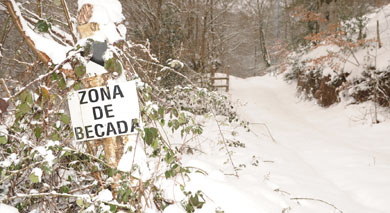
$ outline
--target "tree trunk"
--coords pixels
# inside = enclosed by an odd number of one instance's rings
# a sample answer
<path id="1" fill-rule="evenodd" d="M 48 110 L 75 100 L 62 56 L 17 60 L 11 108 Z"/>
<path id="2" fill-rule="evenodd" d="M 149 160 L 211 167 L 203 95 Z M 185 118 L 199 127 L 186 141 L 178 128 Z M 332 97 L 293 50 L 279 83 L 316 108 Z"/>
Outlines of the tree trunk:
<path id="1" fill-rule="evenodd" d="M 200 66 L 201 72 L 205 72 L 205 68 L 206 54 L 207 43 L 206 36 L 208 28 L 207 22 L 209 14 L 209 11 L 207 5 L 209 5 L 209 0 L 207 0 L 206 3 L 205 11 L 203 21 L 203 28 L 201 42 L 200 62 Z"/>

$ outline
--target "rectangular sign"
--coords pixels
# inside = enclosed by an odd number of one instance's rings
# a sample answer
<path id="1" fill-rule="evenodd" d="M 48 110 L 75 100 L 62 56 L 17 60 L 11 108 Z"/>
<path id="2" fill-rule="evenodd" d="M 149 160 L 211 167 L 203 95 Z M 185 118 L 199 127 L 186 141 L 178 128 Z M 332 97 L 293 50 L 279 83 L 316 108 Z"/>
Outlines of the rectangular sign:
<path id="1" fill-rule="evenodd" d="M 75 139 L 77 141 L 83 141 L 117 136 L 131 134 L 136 134 L 136 127 L 138 126 L 139 114 L 139 104 L 136 89 L 135 80 L 127 82 L 81 90 L 71 92 L 68 97 L 68 102 Z"/>

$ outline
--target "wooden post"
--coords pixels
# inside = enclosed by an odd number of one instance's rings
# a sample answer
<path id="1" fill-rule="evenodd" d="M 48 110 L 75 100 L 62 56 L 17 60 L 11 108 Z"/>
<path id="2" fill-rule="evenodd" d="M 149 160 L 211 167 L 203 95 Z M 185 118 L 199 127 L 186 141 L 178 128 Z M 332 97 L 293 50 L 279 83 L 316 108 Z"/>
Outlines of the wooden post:
<path id="1" fill-rule="evenodd" d="M 210 78 L 212 87 L 213 86 L 214 86 L 215 81 L 214 81 L 216 69 L 214 67 L 211 69 Z"/>
<path id="2" fill-rule="evenodd" d="M 381 48 L 382 46 L 381 40 L 380 37 L 379 20 L 377 20 L 377 36 L 378 48 Z"/>
<path id="3" fill-rule="evenodd" d="M 227 75 L 226 84 L 226 92 L 230 91 L 229 90 L 230 80 L 230 66 L 229 64 L 226 68 L 226 77 Z"/>
<path id="4" fill-rule="evenodd" d="M 113 168 L 117 168 L 120 160 L 123 154 L 124 141 L 128 138 L 125 136 L 115 136 L 117 137 L 106 138 L 87 142 L 88 151 L 92 154 L 96 154 L 92 146 L 96 147 L 102 144 L 103 146 L 105 160 L 108 165 Z M 93 6 L 89 4 L 85 4 L 80 11 L 78 15 L 78 19 L 79 25 L 77 28 L 82 38 L 88 37 L 92 35 L 99 30 L 99 25 L 96 23 L 90 23 L 89 20 L 92 15 L 93 10 Z M 88 88 L 103 86 L 107 84 L 108 76 L 103 75 L 91 76 L 82 80 L 83 85 Z M 111 187 L 111 190 L 114 197 L 116 196 L 116 189 L 117 183 L 121 176 L 117 175 L 112 178 L 114 178 L 114 182 Z"/>

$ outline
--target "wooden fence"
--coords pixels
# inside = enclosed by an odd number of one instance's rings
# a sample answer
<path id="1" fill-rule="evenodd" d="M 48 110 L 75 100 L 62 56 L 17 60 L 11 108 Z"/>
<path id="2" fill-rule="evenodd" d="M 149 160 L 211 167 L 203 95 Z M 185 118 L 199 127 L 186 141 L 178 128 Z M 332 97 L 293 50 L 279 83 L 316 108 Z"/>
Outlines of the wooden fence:
<path id="1" fill-rule="evenodd" d="M 216 72 L 216 70 L 212 70 L 210 76 L 211 84 L 213 88 L 226 88 L 226 92 L 230 91 L 229 90 L 230 67 L 231 66 L 228 66 L 223 68 L 223 72 L 222 74 L 226 75 L 224 76 L 215 76 Z M 214 81 L 224 81 L 223 84 L 217 84 L 216 86 L 216 82 Z"/>

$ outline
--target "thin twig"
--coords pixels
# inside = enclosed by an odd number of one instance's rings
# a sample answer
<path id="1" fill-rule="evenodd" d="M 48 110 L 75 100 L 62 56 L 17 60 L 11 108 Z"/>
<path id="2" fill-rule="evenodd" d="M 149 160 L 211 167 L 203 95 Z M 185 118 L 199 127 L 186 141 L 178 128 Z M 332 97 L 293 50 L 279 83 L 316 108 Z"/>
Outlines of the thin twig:
<path id="1" fill-rule="evenodd" d="M 13 171 L 9 171 L 11 172 L 12 172 L 12 173 L 4 178 L 5 179 L 0 180 L 0 185 L 1 185 L 7 181 L 7 180 L 11 179 L 14 175 L 19 174 L 19 173 L 31 168 L 44 162 L 45 161 L 39 161 L 41 162 L 37 162 L 33 164 L 30 164 L 30 165 L 19 170 Z"/>
<path id="2" fill-rule="evenodd" d="M 1 78 L 0 81 L 3 87 L 3 88 L 7 94 L 10 99 L 12 97 L 10 91 L 9 91 L 7 86 L 3 78 Z"/>
<path id="3" fill-rule="evenodd" d="M 276 142 L 276 141 L 271 132 L 270 129 L 269 129 L 267 124 L 263 123 L 249 123 L 252 124 L 256 124 L 265 126 L 265 127 L 267 130 L 270 137 L 275 144 Z"/>
<path id="4" fill-rule="evenodd" d="M 67 57 L 64 61 L 59 64 L 55 66 L 53 70 L 35 79 L 29 83 L 23 88 L 19 91 L 13 95 L 12 95 L 8 101 L 12 99 L 13 99 L 19 95 L 29 87 L 35 83 L 42 80 L 43 79 L 51 75 L 61 69 L 64 64 L 65 64 L 78 53 L 82 51 L 80 50 L 77 51 Z"/>
<path id="5" fill-rule="evenodd" d="M 8 200 L 12 200 L 20 198 L 24 198 L 41 197 L 51 196 L 54 197 L 62 197 L 75 198 L 82 199 L 87 202 L 92 204 L 96 202 L 94 202 L 86 200 L 86 198 L 90 198 L 82 195 L 75 195 L 63 193 L 51 192 L 50 193 L 46 193 L 28 194 L 18 194 L 15 196 L 7 198 Z M 105 204 L 110 205 L 116 206 L 122 208 L 128 209 L 132 209 L 131 205 L 119 204 L 115 202 L 101 201 L 99 201 Z"/>
<path id="6" fill-rule="evenodd" d="M 334 205 L 326 201 L 320 199 L 310 198 L 289 198 L 292 200 L 303 200 L 316 201 L 321 202 L 330 206 L 333 207 L 333 208 L 341 213 L 342 213 L 344 212 L 339 209 Z"/>
<path id="7" fill-rule="evenodd" d="M 237 167 L 235 166 L 233 161 L 232 158 L 231 154 L 229 150 L 225 139 L 221 129 L 220 126 L 219 122 L 218 121 L 214 112 L 212 112 L 214 118 L 217 124 L 220 134 L 222 138 L 222 141 L 226 150 L 227 153 L 230 161 L 233 167 L 234 171 L 235 174 L 233 175 L 237 177 L 237 178 L 239 177 L 238 173 L 236 169 Z"/>
<path id="8" fill-rule="evenodd" d="M 61 2 L 66 18 L 70 32 L 73 39 L 74 44 L 78 43 L 77 42 L 77 39 L 75 35 L 73 30 L 73 26 L 71 20 L 70 21 L 70 16 L 67 4 L 66 4 L 65 0 L 61 0 Z"/>

